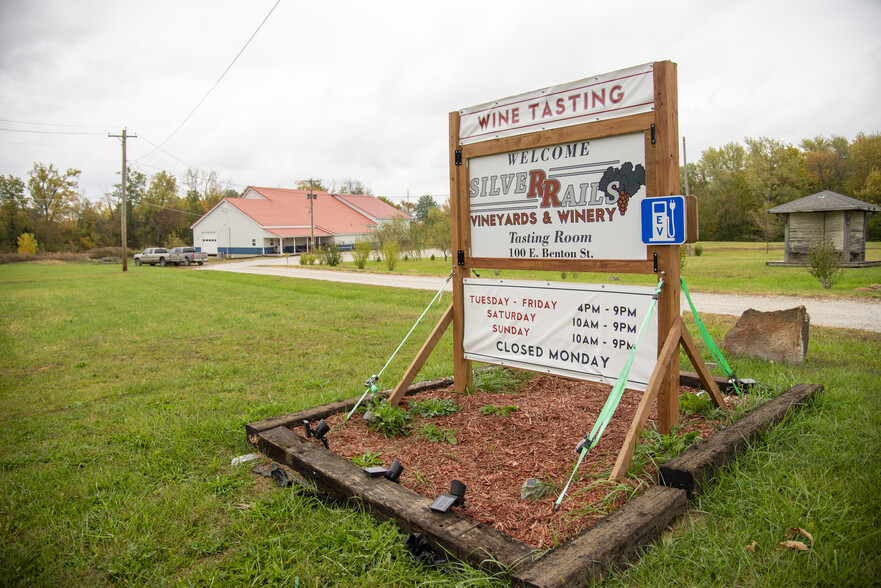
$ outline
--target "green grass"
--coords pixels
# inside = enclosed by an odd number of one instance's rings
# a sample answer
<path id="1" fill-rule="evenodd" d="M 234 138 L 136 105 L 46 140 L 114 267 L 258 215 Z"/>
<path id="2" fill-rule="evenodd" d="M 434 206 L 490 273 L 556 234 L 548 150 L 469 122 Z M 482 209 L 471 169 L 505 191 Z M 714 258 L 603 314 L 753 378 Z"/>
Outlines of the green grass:
<path id="1" fill-rule="evenodd" d="M 245 442 L 244 423 L 363 393 L 363 381 L 383 365 L 434 293 L 194 270 L 169 270 L 74 263 L 0 265 L 0 567 L 5 571 L 1 585 L 280 585 L 323 586 L 506 585 L 505 581 L 469 571 L 463 576 L 447 576 L 407 561 L 397 526 L 377 522 L 358 509 L 331 506 L 277 487 L 269 480 L 250 473 L 251 464 L 230 467 L 231 458 L 254 450 Z M 881 495 L 876 488 L 881 475 L 881 399 L 879 395 L 881 335 L 813 327 L 806 364 L 794 366 L 734 358 L 737 373 L 769 384 L 777 393 L 796 383 L 823 383 L 827 390 L 815 406 L 794 415 L 772 432 L 692 506 L 691 515 L 634 566 L 609 578 L 612 585 L 840 585 L 881 583 Z M 446 306 L 438 303 L 387 369 L 379 387 L 393 387 Z M 450 334 L 444 336 L 419 377 L 426 379 L 452 374 Z M 775 550 L 788 528 L 803 527 L 815 536 L 809 553 Z M 733 317 L 703 317 L 717 342 L 734 321 Z M 742 548 L 753 540 L 759 544 L 754 554 Z M 496 383 L 476 378 L 476 383 L 490 388 Z"/>
<path id="2" fill-rule="evenodd" d="M 881 283 L 881 266 L 846 269 L 840 282 L 828 290 L 824 290 L 817 279 L 812 277 L 804 267 L 772 267 L 764 265 L 766 261 L 783 261 L 783 243 L 771 243 L 767 254 L 765 243 L 701 242 L 702 256 L 688 256 L 682 273 L 691 291 L 753 294 L 758 293 L 782 295 L 821 297 L 851 297 L 873 299 L 881 299 L 881 292 L 855 292 L 855 288 Z M 447 276 L 454 261 L 438 257 L 433 261 L 428 258 L 400 262 L 393 272 L 389 272 L 384 262 L 369 261 L 364 270 L 358 270 L 351 261 L 332 268 L 324 266 L 295 266 L 319 270 L 326 269 L 387 274 Z M 609 283 L 610 273 L 568 273 L 564 280 L 559 272 L 477 269 L 482 278 L 533 279 L 596 283 Z M 650 275 L 617 273 L 613 275 L 623 284 L 655 285 L 658 278 Z M 867 243 L 866 260 L 881 260 L 881 242 Z"/>

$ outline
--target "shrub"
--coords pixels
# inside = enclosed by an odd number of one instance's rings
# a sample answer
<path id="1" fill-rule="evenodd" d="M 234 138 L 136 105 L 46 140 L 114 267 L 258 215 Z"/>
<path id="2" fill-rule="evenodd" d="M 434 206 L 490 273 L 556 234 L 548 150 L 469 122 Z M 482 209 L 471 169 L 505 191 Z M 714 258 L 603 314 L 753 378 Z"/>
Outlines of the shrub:
<path id="1" fill-rule="evenodd" d="M 694 247 L 694 255 L 698 257 L 702 256 L 703 250 L 703 246 L 700 244 L 695 244 Z"/>
<path id="2" fill-rule="evenodd" d="M 360 269 L 364 269 L 369 258 L 372 248 L 372 242 L 371 240 L 360 238 L 354 243 L 353 254 L 353 260 L 356 266 Z"/>
<path id="3" fill-rule="evenodd" d="M 844 273 L 844 268 L 841 267 L 841 254 L 836 248 L 832 241 L 824 238 L 808 250 L 808 272 L 814 277 L 818 279 L 824 289 L 829 289 L 840 280 Z"/>
<path id="4" fill-rule="evenodd" d="M 18 249 L 18 253 L 28 255 L 35 255 L 38 244 L 34 234 L 32 233 L 24 233 L 19 236 L 17 241 Z"/>
<path id="5" fill-rule="evenodd" d="M 383 254 L 385 257 L 387 266 L 389 271 L 393 271 L 395 268 L 400 258 L 400 245 L 395 239 L 388 239 L 383 243 L 382 250 Z"/>
<path id="6" fill-rule="evenodd" d="M 342 262 L 342 255 L 337 244 L 333 242 L 323 247 L 320 253 L 320 262 L 329 266 L 334 267 L 338 265 Z"/>

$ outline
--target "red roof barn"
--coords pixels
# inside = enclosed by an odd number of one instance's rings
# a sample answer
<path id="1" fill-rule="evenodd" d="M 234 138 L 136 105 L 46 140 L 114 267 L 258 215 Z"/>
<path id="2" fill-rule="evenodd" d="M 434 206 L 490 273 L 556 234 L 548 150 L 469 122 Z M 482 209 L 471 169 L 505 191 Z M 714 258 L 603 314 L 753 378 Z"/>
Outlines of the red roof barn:
<path id="1" fill-rule="evenodd" d="M 251 255 L 293 253 L 308 250 L 313 238 L 315 247 L 333 242 L 343 250 L 351 249 L 356 239 L 370 234 L 377 225 L 398 218 L 411 219 L 409 215 L 372 196 L 366 195 L 341 195 L 313 190 L 314 199 L 309 199 L 309 190 L 255 187 L 247 187 L 240 198 L 225 198 L 192 225 L 194 246 L 209 254 L 228 255 Z"/>

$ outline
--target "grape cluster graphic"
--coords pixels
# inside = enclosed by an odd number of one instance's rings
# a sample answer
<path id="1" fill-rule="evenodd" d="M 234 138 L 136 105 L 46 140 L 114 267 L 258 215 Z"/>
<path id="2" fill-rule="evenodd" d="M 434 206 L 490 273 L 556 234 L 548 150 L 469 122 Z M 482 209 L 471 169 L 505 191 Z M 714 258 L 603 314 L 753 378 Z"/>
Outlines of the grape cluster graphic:
<path id="1" fill-rule="evenodd" d="M 638 164 L 634 167 L 631 162 L 625 162 L 620 168 L 608 167 L 599 183 L 599 190 L 605 193 L 609 196 L 610 194 L 608 189 L 610 184 L 617 184 L 618 195 L 617 204 L 619 211 L 622 216 L 626 213 L 629 200 L 641 187 L 645 185 L 645 170 L 642 164 Z"/>

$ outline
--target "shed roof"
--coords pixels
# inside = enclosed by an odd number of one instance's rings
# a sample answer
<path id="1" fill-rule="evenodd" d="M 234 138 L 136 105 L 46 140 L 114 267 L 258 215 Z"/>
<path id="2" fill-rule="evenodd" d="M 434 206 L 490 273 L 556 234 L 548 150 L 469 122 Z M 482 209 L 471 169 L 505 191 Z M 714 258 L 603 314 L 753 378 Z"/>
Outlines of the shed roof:
<path id="1" fill-rule="evenodd" d="M 766 211 L 771 214 L 783 214 L 809 212 L 848 211 L 860 210 L 872 212 L 881 212 L 881 207 L 843 195 L 829 190 L 825 190 L 781 205 Z"/>

